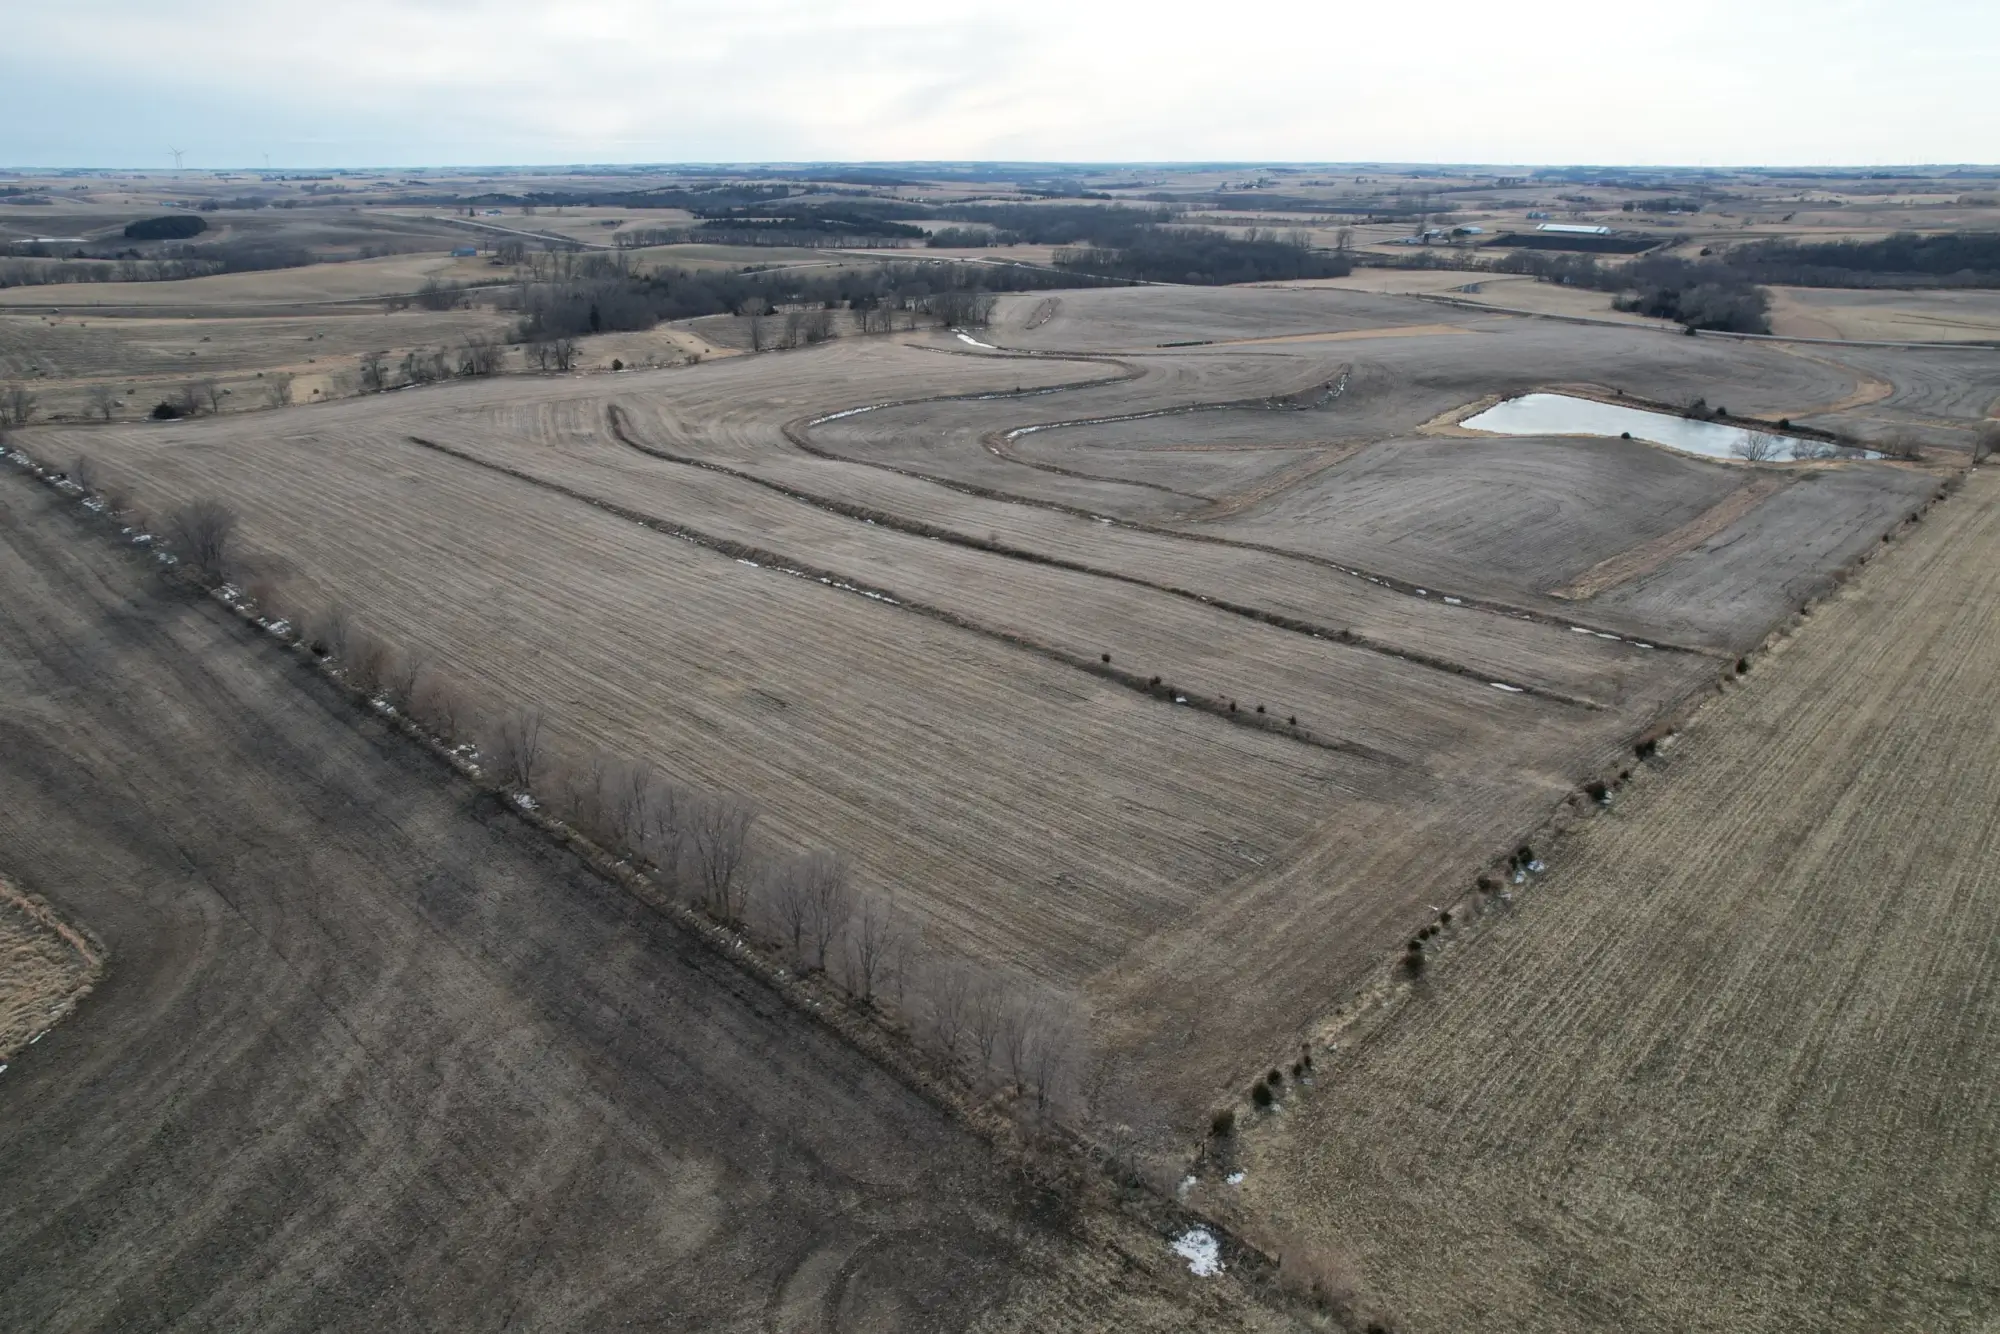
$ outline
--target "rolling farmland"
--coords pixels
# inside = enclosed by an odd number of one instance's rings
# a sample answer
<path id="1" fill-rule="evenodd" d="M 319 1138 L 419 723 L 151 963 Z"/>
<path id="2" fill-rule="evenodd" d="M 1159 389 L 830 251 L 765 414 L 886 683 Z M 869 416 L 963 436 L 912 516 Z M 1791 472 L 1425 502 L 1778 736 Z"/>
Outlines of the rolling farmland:
<path id="1" fill-rule="evenodd" d="M 1071 347 L 1026 357 L 923 334 L 632 375 L 469 384 L 178 425 L 30 432 L 49 458 L 82 451 L 155 507 L 211 493 L 239 508 L 251 566 L 307 608 L 338 602 L 370 629 L 432 659 L 487 701 L 538 704 L 563 747 L 645 755 L 685 781 L 755 801 L 772 847 L 839 849 L 867 887 L 892 894 L 937 950 L 998 963 L 1087 1003 L 1128 1114 L 1183 1134 L 1216 1094 L 1361 982 L 1410 928 L 1590 780 L 1615 771 L 1631 738 L 1688 698 L 1936 485 L 1922 470 L 1856 464 L 1805 477 L 1691 460 L 1640 444 L 1449 439 L 1416 432 L 1476 374 L 1410 393 L 1401 388 L 1437 338 L 1525 368 L 1549 333 L 1503 320 L 1479 335 L 1396 336 L 1416 321 L 1394 299 L 1329 293 L 1126 291 L 1011 298 L 995 336 Z M 1240 477 L 1233 508 L 1214 519 L 1130 485 L 1017 462 L 978 443 L 1017 426 L 1216 403 L 1241 406 L 1158 418 L 1177 432 L 1271 422 L 1348 434 L 1329 467 Z M 1129 346 L 1142 334 L 1318 326 L 1357 337 L 1144 353 Z M 1701 541 L 1664 546 L 1582 602 L 1558 587 L 1728 505 Z M 1654 394 L 1724 354 L 1653 336 L 1656 368 L 1624 367 Z M 1791 397 L 1852 391 L 1828 366 L 1770 353 Z"/>
<path id="2" fill-rule="evenodd" d="M 129 561 L 79 533 L 39 487 L 0 477 L 0 833 L 17 883 L 94 924 L 111 963 L 94 995 L 0 1075 L 0 1299 L 15 1329 L 583 1327 L 628 1320 L 649 1327 L 812 1330 L 1282 1329 L 1231 1283 L 1196 1285 L 1157 1239 L 1111 1213 L 1077 1217 L 1000 1166 L 974 1136 L 724 957 L 518 822 L 207 600 L 161 595 Z"/>
<path id="3" fill-rule="evenodd" d="M 1996 574 L 1985 554 L 2000 537 L 2000 475 L 1984 470 L 1702 711 L 1608 812 L 1581 824 L 1547 851 L 1548 877 L 1445 951 L 1413 995 L 1339 1033 L 1315 1084 L 1251 1137 L 1244 1207 L 1346 1246 L 1413 1329 L 1983 1330 L 2000 1309 L 1992 1201 L 1997 1106 L 1985 1071 L 2000 1057 L 1990 893 L 2000 838 L 1992 758 L 2000 737 L 1983 700 L 1995 689 Z"/>

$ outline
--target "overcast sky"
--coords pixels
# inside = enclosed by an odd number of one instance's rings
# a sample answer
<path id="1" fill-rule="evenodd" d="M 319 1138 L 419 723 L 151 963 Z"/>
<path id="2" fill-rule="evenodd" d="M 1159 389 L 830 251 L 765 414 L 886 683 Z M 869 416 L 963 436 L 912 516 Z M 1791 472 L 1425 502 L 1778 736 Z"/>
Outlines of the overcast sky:
<path id="1" fill-rule="evenodd" d="M 1995 162 L 2000 155 L 2000 0 L 1693 0 L 1670 6 L 1560 0 L 1494 4 L 1489 0 L 1263 0 L 1259 3 L 1015 0 L 927 5 L 897 0 L 0 0 L 0 166 L 168 166 L 168 147 L 186 149 L 188 167 L 325 166 L 687 161 L 983 159 L 1759 164 Z"/>

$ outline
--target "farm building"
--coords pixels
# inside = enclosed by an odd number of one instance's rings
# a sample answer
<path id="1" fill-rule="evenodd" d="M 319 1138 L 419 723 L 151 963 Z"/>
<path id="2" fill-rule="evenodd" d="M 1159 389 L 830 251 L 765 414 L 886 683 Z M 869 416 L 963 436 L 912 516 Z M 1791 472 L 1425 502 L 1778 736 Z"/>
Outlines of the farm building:
<path id="1" fill-rule="evenodd" d="M 1613 231 L 1610 227 L 1602 225 L 1568 224 L 1555 223 L 1542 223 L 1537 226 L 1537 232 L 1576 235 L 1585 235 L 1608 236 Z"/>

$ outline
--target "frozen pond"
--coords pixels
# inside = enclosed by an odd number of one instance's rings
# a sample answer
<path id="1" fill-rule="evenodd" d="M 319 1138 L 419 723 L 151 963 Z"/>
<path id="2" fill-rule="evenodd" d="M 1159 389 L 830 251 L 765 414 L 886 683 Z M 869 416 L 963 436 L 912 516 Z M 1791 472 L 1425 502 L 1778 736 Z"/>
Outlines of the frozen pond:
<path id="1" fill-rule="evenodd" d="M 1829 457 L 1878 458 L 1880 454 L 1856 449 L 1833 450 L 1833 446 L 1788 436 L 1553 393 L 1532 393 L 1502 402 L 1462 422 L 1466 427 L 1507 435 L 1590 435 L 1617 438 L 1625 435 L 1703 457 L 1771 461 Z"/>

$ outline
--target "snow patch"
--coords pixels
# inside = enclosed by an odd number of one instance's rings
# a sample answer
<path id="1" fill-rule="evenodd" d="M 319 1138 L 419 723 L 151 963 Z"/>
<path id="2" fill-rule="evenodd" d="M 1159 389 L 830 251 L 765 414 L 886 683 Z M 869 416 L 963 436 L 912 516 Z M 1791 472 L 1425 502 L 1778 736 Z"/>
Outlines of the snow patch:
<path id="1" fill-rule="evenodd" d="M 1446 604 L 1456 606 L 1463 605 L 1462 599 L 1447 595 L 1442 599 Z"/>
<path id="2" fill-rule="evenodd" d="M 1211 1277 L 1221 1273 L 1224 1268 L 1217 1239 L 1206 1228 L 1196 1227 L 1187 1231 L 1174 1241 L 1172 1250 L 1188 1262 L 1190 1272 L 1197 1277 Z"/>
<path id="3" fill-rule="evenodd" d="M 961 330 L 955 334 L 959 340 L 975 347 L 990 350 L 998 350 L 994 345 L 977 340 Z"/>
<path id="4" fill-rule="evenodd" d="M 1231 1186 L 1240 1186 L 1246 1178 L 1247 1174 L 1245 1170 L 1239 1170 L 1229 1174 L 1225 1178 L 1225 1183 Z"/>
<path id="5" fill-rule="evenodd" d="M 1488 682 L 1492 688 L 1509 693 L 1525 693 L 1525 688 L 1501 682 Z"/>

